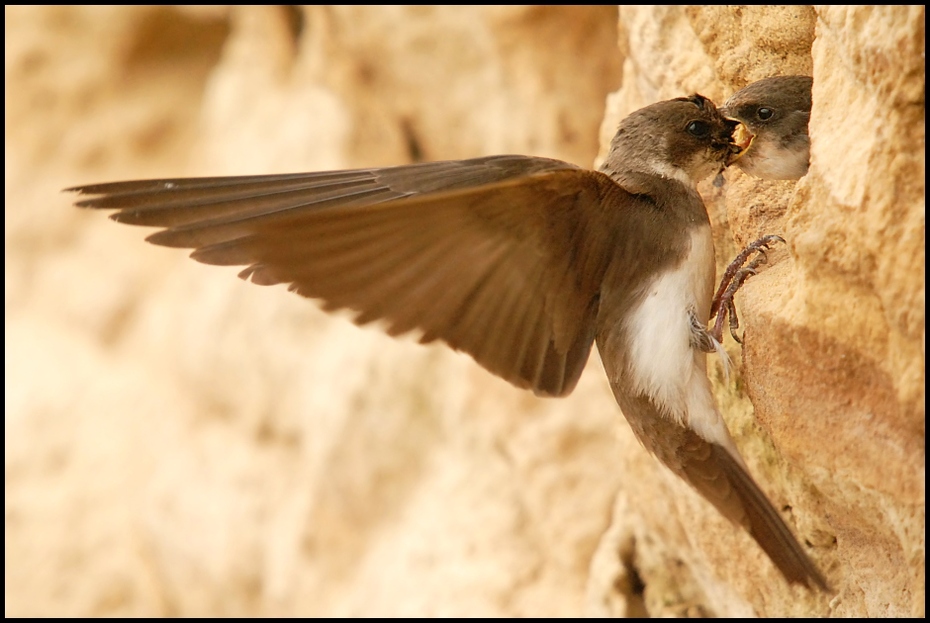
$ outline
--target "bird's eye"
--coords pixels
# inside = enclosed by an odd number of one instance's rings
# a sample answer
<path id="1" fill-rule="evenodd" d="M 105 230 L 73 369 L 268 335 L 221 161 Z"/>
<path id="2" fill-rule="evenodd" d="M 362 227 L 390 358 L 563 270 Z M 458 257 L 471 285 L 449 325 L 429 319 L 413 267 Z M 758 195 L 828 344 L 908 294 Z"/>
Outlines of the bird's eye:
<path id="1" fill-rule="evenodd" d="M 774 112 L 771 108 L 762 107 L 757 110 L 757 115 L 759 119 L 764 121 L 769 119 L 773 116 Z"/>
<path id="2" fill-rule="evenodd" d="M 701 138 L 708 136 L 710 133 L 710 128 L 709 124 L 703 121 L 691 121 L 687 127 L 687 131 L 694 136 Z"/>

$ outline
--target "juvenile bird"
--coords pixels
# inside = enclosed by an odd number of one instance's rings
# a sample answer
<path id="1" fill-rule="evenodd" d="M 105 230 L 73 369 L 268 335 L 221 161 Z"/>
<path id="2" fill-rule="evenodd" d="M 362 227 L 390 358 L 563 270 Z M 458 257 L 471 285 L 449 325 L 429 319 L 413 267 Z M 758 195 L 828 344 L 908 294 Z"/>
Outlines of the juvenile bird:
<path id="1" fill-rule="evenodd" d="M 810 159 L 810 145 L 808 126 L 812 104 L 812 78 L 800 75 L 770 77 L 750 84 L 736 93 L 728 99 L 721 111 L 725 116 L 740 121 L 750 134 L 736 139 L 745 153 L 734 163 L 748 174 L 765 179 L 783 180 L 798 179 L 807 173 Z"/>

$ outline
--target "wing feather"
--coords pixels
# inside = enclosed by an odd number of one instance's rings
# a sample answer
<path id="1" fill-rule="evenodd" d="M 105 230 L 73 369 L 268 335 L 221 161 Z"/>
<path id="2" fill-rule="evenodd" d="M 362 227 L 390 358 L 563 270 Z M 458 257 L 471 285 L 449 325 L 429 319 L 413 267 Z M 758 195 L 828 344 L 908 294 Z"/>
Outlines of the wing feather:
<path id="1" fill-rule="evenodd" d="M 208 264 L 245 266 L 239 276 L 261 285 L 285 283 L 300 295 L 321 300 L 325 309 L 352 309 L 359 324 L 383 319 L 391 336 L 419 329 L 422 343 L 438 339 L 473 356 L 479 364 L 515 384 L 548 396 L 570 393 L 582 371 L 592 346 L 600 282 L 615 247 L 625 244 L 625 193 L 605 175 L 554 160 L 515 155 L 377 169 L 249 177 L 156 180 L 85 186 L 71 190 L 100 196 L 79 200 L 78 206 L 119 210 L 112 217 L 120 222 L 164 228 L 148 237 L 153 244 L 194 249 L 192 258 Z M 600 205 L 606 193 L 614 193 L 611 212 Z"/>

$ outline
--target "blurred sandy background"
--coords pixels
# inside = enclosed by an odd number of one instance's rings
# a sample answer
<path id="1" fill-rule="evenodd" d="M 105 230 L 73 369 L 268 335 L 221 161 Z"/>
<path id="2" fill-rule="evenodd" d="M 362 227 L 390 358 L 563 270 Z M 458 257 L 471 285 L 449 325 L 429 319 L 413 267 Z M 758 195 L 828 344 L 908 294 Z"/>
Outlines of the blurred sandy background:
<path id="1" fill-rule="evenodd" d="M 579 8 L 41 8 L 7 7 L 5 153 L 5 612 L 8 616 L 655 615 L 921 615 L 924 601 L 924 9 L 912 8 Z M 250 174 L 373 166 L 504 153 L 548 156 L 590 167 L 624 115 L 653 101 L 698 91 L 719 102 L 753 79 L 787 73 L 813 73 L 812 173 L 798 183 L 764 183 L 729 171 L 724 187 L 703 186 L 718 239 L 718 262 L 759 233 L 783 233 L 790 243 L 740 296 L 747 348 L 727 346 L 742 368 L 728 384 L 715 368 L 719 403 L 754 473 L 825 571 L 837 593 L 826 597 L 787 587 L 758 548 L 643 452 L 621 418 L 595 355 L 572 397 L 540 400 L 486 373 L 467 357 L 357 327 L 280 288 L 261 288 L 237 280 L 235 270 L 197 265 L 183 252 L 144 244 L 146 232 L 73 207 L 61 188 L 92 182 L 151 177 Z"/>

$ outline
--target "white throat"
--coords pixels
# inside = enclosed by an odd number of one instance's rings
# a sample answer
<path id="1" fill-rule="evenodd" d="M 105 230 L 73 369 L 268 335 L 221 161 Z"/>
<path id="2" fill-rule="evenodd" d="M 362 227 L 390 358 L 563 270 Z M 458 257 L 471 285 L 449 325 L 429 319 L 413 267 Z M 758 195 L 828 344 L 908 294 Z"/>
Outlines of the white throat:
<path id="1" fill-rule="evenodd" d="M 651 172 L 662 177 L 680 182 L 690 189 L 696 189 L 694 181 L 688 173 L 683 169 L 665 162 L 657 161 L 650 161 L 647 165 Z"/>

